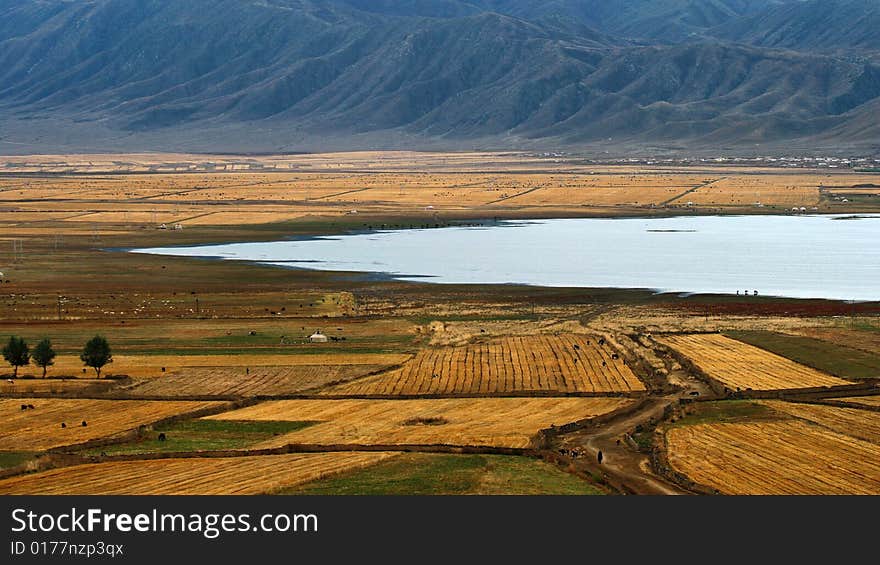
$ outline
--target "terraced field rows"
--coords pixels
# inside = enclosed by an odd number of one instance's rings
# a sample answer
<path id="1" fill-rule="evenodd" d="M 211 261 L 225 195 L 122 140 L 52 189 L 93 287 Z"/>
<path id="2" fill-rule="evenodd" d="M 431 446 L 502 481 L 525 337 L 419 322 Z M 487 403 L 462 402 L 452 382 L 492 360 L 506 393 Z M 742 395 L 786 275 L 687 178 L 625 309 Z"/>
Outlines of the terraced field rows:
<path id="1" fill-rule="evenodd" d="M 668 457 L 673 467 L 698 483 L 709 486 L 727 494 L 880 494 L 880 446 L 792 419 L 784 422 L 720 424 L 704 424 L 674 428 L 667 433 Z"/>
<path id="2" fill-rule="evenodd" d="M 708 375 L 732 390 L 773 390 L 846 385 L 850 382 L 834 377 L 767 351 L 718 334 L 696 334 L 692 335 L 672 335 L 661 338 L 661 342 L 674 348 L 687 357 Z"/>
<path id="3" fill-rule="evenodd" d="M 880 413 L 854 408 L 846 408 L 812 404 L 794 403 L 779 401 L 762 401 L 761 404 L 794 417 L 810 421 L 825 427 L 833 431 L 867 441 L 880 444 Z"/>
<path id="4" fill-rule="evenodd" d="M 58 393 L 81 392 L 87 389 L 105 390 L 113 386 L 114 382 L 110 380 L 82 379 L 15 379 L 12 383 L 5 381 L 0 381 L 0 394 L 21 394 L 44 393 Z"/>
<path id="5" fill-rule="evenodd" d="M 487 398 L 483 399 L 391 400 L 286 400 L 266 402 L 253 406 L 208 417 L 217 420 L 256 420 L 317 421 L 321 423 L 276 438 L 254 447 L 260 448 L 282 446 L 293 443 L 314 444 L 435 445 L 469 445 L 525 448 L 538 431 L 553 424 L 559 425 L 607 413 L 631 404 L 634 400 L 613 398 Z"/>
<path id="6" fill-rule="evenodd" d="M 267 493 L 280 488 L 304 483 L 351 469 L 366 467 L 397 454 L 385 452 L 365 453 L 328 453 L 238 457 L 234 458 L 197 458 L 115 462 L 82 465 L 0 480 L 0 494 L 90 495 L 105 494 L 130 495 L 208 495 L 221 494 L 238 495 Z"/>
<path id="7" fill-rule="evenodd" d="M 457 347 L 449 347 L 423 350 L 398 370 L 332 388 L 325 394 L 368 395 L 481 394 L 520 392 L 580 392 L 589 393 L 645 391 L 644 386 L 621 358 L 614 359 L 615 353 L 607 346 L 599 346 L 594 339 L 579 335 L 539 336 L 511 337 Z"/>
<path id="8" fill-rule="evenodd" d="M 871 407 L 880 407 L 880 395 L 876 396 L 867 396 L 851 397 L 837 398 L 834 400 Z"/>
<path id="9" fill-rule="evenodd" d="M 108 436 L 177 415 L 186 414 L 209 408 L 218 407 L 226 403 L 217 402 L 110 400 L 60 399 L 0 399 L 0 450 L 20 450 L 33 451 L 79 443 Z M 22 410 L 20 405 L 34 405 L 33 409 Z M 82 426 L 84 420 L 88 425 Z"/>
<path id="10" fill-rule="evenodd" d="M 191 368 L 183 369 L 171 376 L 145 380 L 130 388 L 127 392 L 134 395 L 181 396 L 222 395 L 241 396 L 280 395 L 297 393 L 336 382 L 350 380 L 382 370 L 388 365 L 302 365 L 250 368 L 247 373 L 243 368 L 218 367 L 210 368 Z"/>

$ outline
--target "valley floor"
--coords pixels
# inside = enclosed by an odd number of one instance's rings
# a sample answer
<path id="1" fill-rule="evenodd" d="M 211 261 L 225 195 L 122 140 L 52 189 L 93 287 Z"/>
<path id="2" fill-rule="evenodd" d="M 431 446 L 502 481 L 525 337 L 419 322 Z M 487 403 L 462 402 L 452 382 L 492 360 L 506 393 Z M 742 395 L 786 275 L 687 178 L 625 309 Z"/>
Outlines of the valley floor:
<path id="1" fill-rule="evenodd" d="M 224 156 L 68 156 L 13 158 L 0 175 L 0 339 L 19 334 L 32 345 L 49 336 L 58 355 L 45 380 L 35 366 L 0 370 L 0 493 L 198 493 L 494 494 L 699 493 L 880 493 L 878 416 L 880 393 L 880 304 L 746 296 L 673 296 L 633 290 L 410 284 L 347 273 L 279 269 L 250 264 L 125 253 L 124 248 L 267 240 L 382 228 L 436 227 L 506 218 L 747 213 L 880 213 L 880 176 L 847 171 L 691 167 L 603 166 L 564 159 L 505 154 L 374 153 L 239 158 Z M 108 338 L 115 356 L 100 377 L 83 368 L 78 356 L 84 342 L 97 333 Z M 309 342 L 316 329 L 331 338 L 325 343 Z"/>

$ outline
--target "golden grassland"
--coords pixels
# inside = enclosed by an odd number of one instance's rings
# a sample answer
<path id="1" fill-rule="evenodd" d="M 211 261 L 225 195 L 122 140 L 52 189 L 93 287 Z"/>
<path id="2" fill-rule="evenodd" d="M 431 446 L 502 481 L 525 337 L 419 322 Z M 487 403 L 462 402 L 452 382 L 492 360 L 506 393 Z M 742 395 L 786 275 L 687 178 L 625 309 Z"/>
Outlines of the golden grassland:
<path id="1" fill-rule="evenodd" d="M 352 363 L 343 365 L 335 364 L 305 364 L 247 367 L 221 365 L 214 367 L 186 368 L 171 376 L 144 380 L 124 391 L 132 395 L 176 397 L 191 396 L 274 396 L 301 393 L 332 384 L 348 381 L 383 371 L 388 365 L 379 365 Z M 352 356 L 345 356 L 345 361 L 352 361 Z"/>
<path id="2" fill-rule="evenodd" d="M 678 211 L 780 211 L 795 207 L 816 207 L 822 212 L 863 210 L 869 203 L 844 203 L 825 194 L 825 190 L 872 193 L 871 182 L 877 176 L 849 171 L 768 169 L 736 167 L 652 167 L 587 165 L 570 160 L 497 153 L 477 154 L 387 153 L 367 152 L 347 154 L 247 157 L 173 155 L 0 157 L 6 166 L 0 180 L 0 224 L 20 235 L 37 235 L 48 228 L 53 233 L 115 233 L 180 224 L 186 229 L 214 226 L 254 225 L 322 217 L 347 217 L 353 214 L 405 216 L 411 221 L 431 222 L 448 215 L 489 217 L 510 216 L 639 214 Z"/>
<path id="3" fill-rule="evenodd" d="M 296 444 L 454 445 L 467 446 L 528 447 L 531 439 L 539 430 L 597 416 L 631 405 L 632 400 L 612 398 L 487 398 L 483 399 L 385 400 L 285 400 L 265 402 L 254 406 L 207 417 L 216 420 L 256 420 L 315 421 L 319 423 L 304 429 L 274 438 L 255 447 L 272 447 Z"/>
<path id="4" fill-rule="evenodd" d="M 826 374 L 767 351 L 718 334 L 694 334 L 692 335 L 670 335 L 660 338 L 661 342 L 675 349 L 689 359 L 711 378 L 718 381 L 731 390 L 773 390 L 845 385 L 850 382 Z"/>
<path id="5" fill-rule="evenodd" d="M 15 395 L 39 393 L 70 393 L 85 392 L 90 390 L 107 388 L 115 384 L 113 381 L 93 379 L 77 378 L 79 379 L 9 379 L 13 382 L 5 380 L 0 381 L 0 394 L 11 394 Z"/>
<path id="6" fill-rule="evenodd" d="M 292 355 L 262 354 L 201 355 L 196 352 L 183 355 L 115 355 L 112 364 L 106 365 L 102 372 L 104 376 L 152 377 L 173 383 L 186 386 L 188 378 L 202 379 L 206 377 L 204 369 L 229 369 L 225 377 L 229 386 L 236 375 L 244 376 L 250 368 L 264 368 L 262 372 L 253 374 L 267 376 L 269 371 L 291 366 L 291 377 L 296 371 L 295 367 L 305 366 L 303 375 L 309 371 L 308 367 L 321 366 L 336 366 L 351 367 L 353 371 L 365 374 L 375 371 L 379 367 L 398 364 L 410 357 L 405 354 L 367 354 L 350 353 L 344 354 L 344 363 L 340 363 L 341 356 L 336 354 L 325 354 L 305 353 Z M 74 355 L 59 357 L 55 365 L 50 369 L 53 374 L 80 376 L 87 378 L 95 378 L 93 369 L 83 367 L 83 363 Z M 41 375 L 42 369 L 32 366 L 21 371 L 22 375 Z M 158 382 L 151 386 L 166 388 Z M 200 387 L 194 380 L 192 386 Z M 227 386 L 217 383 L 220 388 Z"/>
<path id="7" fill-rule="evenodd" d="M 181 416 L 203 410 L 224 406 L 221 402 L 113 400 L 24 398 L 20 399 L 0 399 L 0 420 L 3 432 L 0 436 L 0 450 L 13 451 L 33 451 L 80 443 L 113 435 L 174 416 Z M 34 405 L 33 409 L 22 410 L 21 405 Z"/>
<path id="8" fill-rule="evenodd" d="M 758 403 L 769 407 L 775 411 L 816 424 L 833 431 L 859 439 L 880 444 L 880 413 L 853 408 L 846 408 L 822 405 L 776 401 L 762 401 Z"/>
<path id="9" fill-rule="evenodd" d="M 114 462 L 80 465 L 12 478 L 0 481 L 0 494 L 9 495 L 35 494 L 46 495 L 238 495 L 261 494 L 327 477 L 345 471 L 370 466 L 397 454 L 383 452 L 349 452 L 255 456 L 224 458 L 193 458 Z"/>
<path id="10" fill-rule="evenodd" d="M 677 427 L 668 431 L 666 437 L 669 461 L 674 468 L 696 482 L 713 488 L 725 494 L 880 494 L 880 446 L 798 420 L 775 422 L 745 423 L 716 423 Z"/>
<path id="11" fill-rule="evenodd" d="M 376 394 L 641 393 L 645 387 L 610 349 L 584 345 L 580 330 L 620 335 L 762 327 L 788 331 L 836 331 L 821 338 L 843 344 L 859 332 L 853 347 L 876 352 L 875 333 L 834 327 L 833 316 L 755 315 L 743 304 L 743 315 L 707 314 L 685 298 L 657 297 L 632 291 L 503 287 L 472 288 L 405 283 L 241 263 L 120 253 L 113 249 L 241 241 L 261 241 L 385 227 L 431 226 L 506 218 L 783 212 L 796 205 L 847 213 L 878 211 L 870 184 L 877 177 L 853 172 L 710 166 L 614 166 L 510 153 L 458 153 L 367 152 L 321 155 L 237 156 L 157 154 L 0 157 L 0 311 L 1 339 L 22 334 L 31 344 L 50 336 L 59 354 L 49 376 L 74 375 L 78 380 L 0 380 L 0 394 L 85 394 L 114 385 L 112 394 L 142 394 L 156 397 L 281 395 L 315 391 L 341 380 L 334 393 Z M 474 445 L 524 447 L 540 429 L 632 406 L 633 400 L 609 398 L 502 398 L 360 401 L 329 399 L 270 402 L 216 416 L 231 419 L 317 420 L 322 422 L 265 443 Z M 11 480 L 24 492 L 214 493 L 265 492 L 340 469 L 371 464 L 374 453 L 317 457 L 312 455 L 145 461 L 79 466 Z M 0 410 L 0 450 L 38 451 L 114 435 L 173 416 L 188 417 L 206 403 L 7 398 Z M 829 378 L 740 343 L 732 352 L 712 345 L 704 355 L 720 365 L 709 375 L 741 387 L 812 386 Z M 97 332 L 108 336 L 115 356 L 104 375 L 130 375 L 133 380 L 96 380 L 77 358 L 82 345 Z M 819 413 L 779 423 L 849 437 L 819 425 Z M 721 368 L 754 353 L 766 373 Z M 719 480 L 738 469 L 721 448 Z M 340 341 L 310 345 L 306 337 L 318 329 Z M 680 452 L 679 459 L 699 463 L 718 452 Z M 579 327 L 550 338 L 549 332 L 564 321 Z M 440 319 L 447 330 L 429 334 L 420 330 Z M 665 366 L 645 348 L 639 348 L 656 371 Z M 865 453 L 847 469 L 857 473 L 873 454 Z M 842 430 L 859 426 L 838 416 L 832 424 Z M 788 462 L 780 459 L 762 471 L 772 475 Z M 32 365 L 23 374 L 40 374 Z"/>
<path id="12" fill-rule="evenodd" d="M 837 398 L 836 400 L 853 404 L 865 406 L 870 407 L 876 407 L 880 408 L 880 396 L 861 396 L 857 397 L 849 397 Z"/>
<path id="13" fill-rule="evenodd" d="M 327 390 L 323 394 L 370 395 L 459 394 L 490 394 L 517 392 L 595 393 L 644 391 L 645 387 L 633 373 L 622 358 L 607 345 L 599 346 L 596 337 L 569 334 L 559 336 L 547 335 L 510 337 L 456 347 L 423 349 L 400 369 L 366 379 L 362 379 Z"/>

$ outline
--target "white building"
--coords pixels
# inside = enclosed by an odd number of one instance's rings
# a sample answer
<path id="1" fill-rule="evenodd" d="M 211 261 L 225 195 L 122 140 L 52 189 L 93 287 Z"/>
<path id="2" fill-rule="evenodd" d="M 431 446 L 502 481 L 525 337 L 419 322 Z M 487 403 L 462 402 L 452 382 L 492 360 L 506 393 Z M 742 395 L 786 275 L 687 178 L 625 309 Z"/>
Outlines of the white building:
<path id="1" fill-rule="evenodd" d="M 328 342 L 327 336 L 323 334 L 318 330 L 309 337 L 309 341 L 312 343 L 324 343 Z"/>

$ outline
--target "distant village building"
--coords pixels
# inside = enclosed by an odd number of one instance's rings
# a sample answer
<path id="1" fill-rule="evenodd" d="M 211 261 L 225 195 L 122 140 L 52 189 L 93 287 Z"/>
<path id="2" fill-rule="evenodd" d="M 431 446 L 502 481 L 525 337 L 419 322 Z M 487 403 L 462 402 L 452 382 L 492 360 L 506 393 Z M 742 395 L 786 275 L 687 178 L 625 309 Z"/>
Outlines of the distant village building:
<path id="1" fill-rule="evenodd" d="M 327 343 L 328 339 L 326 335 L 322 334 L 319 329 L 308 338 L 311 343 Z"/>

